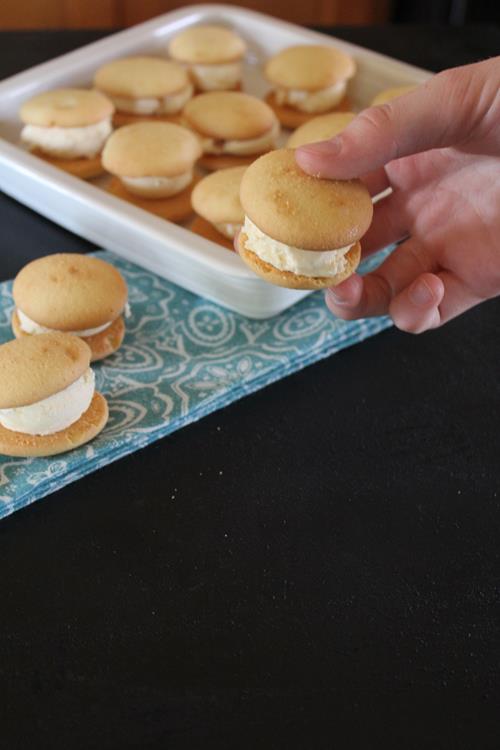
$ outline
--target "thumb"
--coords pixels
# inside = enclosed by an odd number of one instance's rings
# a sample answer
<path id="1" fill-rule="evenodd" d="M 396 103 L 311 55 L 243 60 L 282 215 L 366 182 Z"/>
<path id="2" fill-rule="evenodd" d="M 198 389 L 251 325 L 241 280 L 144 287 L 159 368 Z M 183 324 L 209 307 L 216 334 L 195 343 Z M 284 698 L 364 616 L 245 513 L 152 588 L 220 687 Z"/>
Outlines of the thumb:
<path id="1" fill-rule="evenodd" d="M 377 169 L 395 159 L 431 149 L 455 145 L 467 139 L 476 123 L 479 115 L 477 111 L 483 79 L 482 63 L 448 70 L 435 76 L 414 90 L 381 106 L 368 108 L 359 114 L 342 133 L 330 140 L 301 147 L 296 151 L 296 160 L 304 171 L 318 177 L 344 179 L 357 177 Z"/>

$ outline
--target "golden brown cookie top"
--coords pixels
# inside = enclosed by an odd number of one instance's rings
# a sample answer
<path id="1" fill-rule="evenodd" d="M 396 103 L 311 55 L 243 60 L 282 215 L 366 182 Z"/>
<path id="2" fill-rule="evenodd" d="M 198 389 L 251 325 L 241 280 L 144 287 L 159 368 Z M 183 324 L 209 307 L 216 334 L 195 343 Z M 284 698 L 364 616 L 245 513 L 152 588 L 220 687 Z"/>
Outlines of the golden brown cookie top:
<path id="1" fill-rule="evenodd" d="M 342 131 L 357 116 L 351 112 L 334 112 L 315 117 L 302 125 L 293 132 L 289 138 L 287 144 L 287 148 L 297 148 L 300 146 L 330 139 Z"/>
<path id="2" fill-rule="evenodd" d="M 367 189 L 360 180 L 341 181 L 321 179 L 311 176 L 302 171 L 295 160 L 295 152 L 290 149 L 280 149 L 262 156 L 249 166 L 242 179 L 240 198 L 245 213 L 260 230 L 274 239 L 294 247 L 311 250 L 325 251 L 344 247 L 359 240 L 369 227 L 373 214 L 372 202 Z"/>
<path id="3" fill-rule="evenodd" d="M 178 63 L 157 57 L 138 56 L 119 59 L 106 64 L 97 70 L 94 79 L 94 84 L 96 88 L 112 96 L 130 98 L 158 98 L 174 94 L 189 85 L 189 78 L 185 69 Z"/>
<path id="4" fill-rule="evenodd" d="M 105 169 L 111 173 L 120 177 L 136 177 L 159 176 L 173 177 L 192 169 L 195 162 L 201 155 L 202 151 L 199 139 L 187 128 L 171 123 L 146 121 L 125 126 L 116 130 L 107 141 L 102 154 L 102 162 Z"/>
<path id="5" fill-rule="evenodd" d="M 88 369 L 90 361 L 90 349 L 86 343 L 75 336 L 58 332 L 25 337 L 0 345 L 0 409 L 25 406 L 37 402 L 63 390 L 74 382 Z"/>
<path id="6" fill-rule="evenodd" d="M 241 92 L 219 91 L 199 94 L 189 101 L 184 108 L 182 116 L 187 125 L 197 132 L 207 137 L 225 140 L 242 140 L 256 138 L 268 132 L 276 124 L 276 118 L 270 107 L 264 102 L 256 97 Z"/>
<path id="7" fill-rule="evenodd" d="M 23 104 L 20 111 L 20 117 L 23 123 L 45 127 L 57 126 L 62 127 L 82 127 L 94 124 L 113 115 L 114 107 L 111 101 L 104 95 L 98 91 L 73 88 L 65 88 L 42 93 L 30 99 Z"/>
<path id="8" fill-rule="evenodd" d="M 60 253 L 37 259 L 26 265 L 18 274 L 14 281 L 13 295 L 16 306 L 32 320 L 42 326 L 62 331 L 76 331 L 94 328 L 112 322 L 122 313 L 127 301 L 127 286 L 120 272 L 110 264 L 98 258 L 78 254 Z"/>
<path id="9" fill-rule="evenodd" d="M 239 196 L 241 181 L 247 167 L 233 167 L 217 171 L 203 178 L 196 186 L 192 194 L 192 201 L 193 209 L 201 216 L 212 223 L 243 223 L 244 215 Z"/>
<path id="10" fill-rule="evenodd" d="M 244 41 L 237 33 L 226 27 L 214 25 L 200 25 L 190 27 L 176 35 L 170 40 L 168 50 L 171 57 L 181 62 L 193 64 L 222 64 L 239 60 L 245 54 L 246 46 Z"/>
<path id="11" fill-rule="evenodd" d="M 384 90 L 378 93 L 373 99 L 370 106 L 377 106 L 386 103 L 407 93 L 408 93 L 417 87 L 414 85 L 406 85 L 404 86 L 392 87 Z"/>
<path id="12" fill-rule="evenodd" d="M 340 81 L 348 79 L 354 75 L 356 68 L 353 58 L 335 47 L 318 45 L 298 45 L 286 48 L 269 59 L 265 67 L 265 76 L 273 85 L 285 88 L 313 91 L 329 87 Z"/>

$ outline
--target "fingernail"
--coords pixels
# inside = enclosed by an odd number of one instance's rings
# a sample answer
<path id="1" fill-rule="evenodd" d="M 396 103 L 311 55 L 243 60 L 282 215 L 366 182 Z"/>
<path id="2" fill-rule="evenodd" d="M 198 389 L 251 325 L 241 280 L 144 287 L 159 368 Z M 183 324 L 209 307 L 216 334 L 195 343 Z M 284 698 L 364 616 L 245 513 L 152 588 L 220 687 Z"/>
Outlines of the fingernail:
<path id="1" fill-rule="evenodd" d="M 430 288 L 426 282 L 420 279 L 419 278 L 410 288 L 408 294 L 411 301 L 416 307 L 428 307 L 434 303 L 434 296 Z"/>
<path id="2" fill-rule="evenodd" d="M 340 152 L 341 148 L 341 140 L 338 136 L 329 140 L 303 146 L 298 149 L 298 152 L 314 156 L 332 156 Z"/>

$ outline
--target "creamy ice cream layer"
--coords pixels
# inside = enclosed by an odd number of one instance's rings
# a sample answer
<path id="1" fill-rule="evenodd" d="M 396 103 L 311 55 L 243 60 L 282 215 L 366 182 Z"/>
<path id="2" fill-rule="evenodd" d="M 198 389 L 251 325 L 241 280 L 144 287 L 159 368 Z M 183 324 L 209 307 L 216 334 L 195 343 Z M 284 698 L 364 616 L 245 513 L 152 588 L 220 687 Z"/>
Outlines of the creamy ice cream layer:
<path id="1" fill-rule="evenodd" d="M 129 192 L 142 197 L 151 198 L 164 198 L 173 196 L 181 192 L 193 181 L 193 170 L 173 177 L 156 176 L 136 177 L 120 177 L 121 180 Z"/>
<path id="2" fill-rule="evenodd" d="M 33 435 L 49 435 L 65 429 L 77 421 L 90 405 L 95 391 L 95 377 L 93 372 L 89 367 L 84 374 L 69 386 L 63 390 L 35 403 L 25 406 L 0 410 L 0 424 L 5 428 L 12 431 Z"/>
<path id="3" fill-rule="evenodd" d="M 241 140 L 219 140 L 212 138 L 202 137 L 202 146 L 205 153 L 217 155 L 228 154 L 241 156 L 257 154 L 263 153 L 276 147 L 276 141 L 279 135 L 280 129 L 279 123 L 276 120 L 271 129 L 264 134 L 256 138 Z"/>
<path id="4" fill-rule="evenodd" d="M 61 329 L 55 329 L 46 327 L 37 323 L 30 318 L 21 310 L 18 307 L 16 310 L 21 330 L 28 334 L 34 335 L 54 332 Z M 112 321 L 98 327 L 73 331 L 64 331 L 80 337 L 89 337 L 100 333 L 110 327 L 113 321 Z"/>
<path id="5" fill-rule="evenodd" d="M 347 81 L 340 81 L 332 86 L 315 91 L 310 91 L 295 89 L 289 89 L 279 88 L 275 90 L 275 98 L 278 105 L 289 105 L 307 113 L 322 113 L 330 110 L 340 103 L 346 94 Z"/>
<path id="6" fill-rule="evenodd" d="M 218 64 L 200 65 L 198 64 L 190 66 L 191 75 L 198 88 L 204 91 L 235 89 L 241 78 L 241 65 L 238 61 L 237 63 Z"/>
<path id="7" fill-rule="evenodd" d="M 241 223 L 217 223 L 213 224 L 214 228 L 220 233 L 227 238 L 233 240 L 238 233 L 241 229 L 242 226 Z"/>
<path id="8" fill-rule="evenodd" d="M 190 84 L 178 92 L 161 98 L 134 98 L 110 96 L 117 110 L 123 112 L 142 115 L 158 114 L 174 114 L 179 112 L 193 95 L 193 86 Z"/>
<path id="9" fill-rule="evenodd" d="M 260 230 L 249 218 L 245 217 L 243 231 L 249 240 L 245 243 L 246 248 L 254 253 L 263 261 L 282 271 L 287 271 L 300 275 L 311 277 L 323 277 L 334 276 L 344 271 L 347 267 L 346 254 L 353 245 L 322 252 L 300 249 L 275 240 Z"/>
<path id="10" fill-rule="evenodd" d="M 97 123 L 82 127 L 69 127 L 25 125 L 21 133 L 21 140 L 31 149 L 37 148 L 44 153 L 54 157 L 71 159 L 76 158 L 92 158 L 101 152 L 104 145 L 112 130 L 110 117 Z"/>

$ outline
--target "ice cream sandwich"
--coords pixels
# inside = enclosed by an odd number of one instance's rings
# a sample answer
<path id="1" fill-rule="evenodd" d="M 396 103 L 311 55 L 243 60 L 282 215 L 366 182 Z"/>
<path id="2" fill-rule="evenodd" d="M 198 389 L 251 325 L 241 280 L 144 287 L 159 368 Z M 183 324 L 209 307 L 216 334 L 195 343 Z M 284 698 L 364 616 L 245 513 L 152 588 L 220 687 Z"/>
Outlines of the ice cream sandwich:
<path id="1" fill-rule="evenodd" d="M 115 178 L 107 188 L 111 193 L 137 206 L 174 222 L 186 219 L 191 213 L 191 192 L 195 181 L 194 168 L 195 162 L 201 154 L 201 147 L 198 138 L 188 129 L 172 123 L 151 122 L 133 124 L 119 128 L 107 142 L 103 155 L 103 165 Z"/>
<path id="2" fill-rule="evenodd" d="M 36 155 L 75 176 L 85 179 L 96 177 L 102 173 L 100 154 L 105 143 L 112 131 L 111 119 L 114 111 L 114 106 L 108 98 L 99 92 L 73 88 L 54 90 L 40 94 L 23 103 L 19 115 L 24 125 L 21 134 L 21 140 Z"/>
<path id="3" fill-rule="evenodd" d="M 191 226 L 191 230 L 200 235 L 233 250 L 233 240 L 240 230 L 244 219 L 244 215 L 239 196 L 241 181 L 247 167 L 234 167 L 217 171 L 203 178 L 196 186 L 192 194 L 192 204 L 195 211 L 198 215 Z"/>
<path id="4" fill-rule="evenodd" d="M 335 47 L 316 45 L 299 45 L 286 48 L 269 59 L 265 67 L 265 76 L 274 89 L 266 95 L 266 100 L 274 110 L 283 126 L 293 130 L 317 115 L 336 110 L 349 110 L 350 106 L 346 93 L 348 80 L 354 76 L 356 68 L 353 58 Z"/>
<path id="5" fill-rule="evenodd" d="M 94 372 L 89 368 L 91 353 L 86 343 L 77 337 L 64 333 L 49 333 L 12 341 L 0 346 L 0 454 L 21 457 L 51 456 L 76 448 L 93 439 L 104 427 L 108 418 L 108 406 L 103 396 L 95 390 Z"/>
<path id="6" fill-rule="evenodd" d="M 187 66 L 198 91 L 231 90 L 239 87 L 241 79 L 241 62 L 246 50 L 246 45 L 242 38 L 235 32 L 228 28 L 214 25 L 201 25 L 187 28 L 172 38 L 167 49 L 173 59 Z"/>
<path id="7" fill-rule="evenodd" d="M 150 119 L 165 121 L 177 121 L 177 116 L 193 94 L 193 86 L 184 67 L 175 62 L 156 57 L 138 56 L 119 59 L 106 64 L 97 70 L 94 80 L 95 87 L 106 94 L 114 103 L 116 110 L 113 123 L 118 126 Z"/>
<path id="8" fill-rule="evenodd" d="M 248 165 L 260 155 L 276 147 L 276 143 L 280 130 L 278 120 L 269 106 L 254 96 L 238 92 L 209 92 L 194 97 L 185 107 L 182 115 L 184 124 L 197 134 L 202 145 L 203 155 L 199 163 L 208 170 L 223 169 L 227 167 Z"/>
<path id="9" fill-rule="evenodd" d="M 332 138 L 342 131 L 357 116 L 351 112 L 336 112 L 318 116 L 303 124 L 292 133 L 286 144 L 288 148 L 297 148 L 301 146 L 326 140 Z"/>
<path id="10" fill-rule="evenodd" d="M 247 169 L 242 179 L 240 197 L 245 215 L 243 228 L 238 237 L 238 248 L 241 257 L 254 272 L 266 280 L 279 286 L 298 289 L 317 289 L 334 286 L 349 277 L 359 264 L 361 249 L 359 241 L 370 225 L 373 211 L 371 199 L 367 189 L 359 180 L 339 181 L 316 178 L 304 173 L 296 163 L 294 149 L 281 149 L 262 156 Z"/>
<path id="11" fill-rule="evenodd" d="M 370 106 L 378 106 L 386 103 L 392 100 L 412 91 L 416 88 L 416 85 L 405 85 L 403 86 L 393 87 L 380 91 L 373 99 Z"/>
<path id="12" fill-rule="evenodd" d="M 116 351 L 122 343 L 125 331 L 123 315 L 127 302 L 127 286 L 122 276 L 116 268 L 102 260 L 86 255 L 62 253 L 43 257 L 28 263 L 16 276 L 13 287 L 13 298 L 16 306 L 12 316 L 12 325 L 15 336 L 19 338 L 31 338 L 36 335 L 52 332 L 71 333 L 83 339 L 90 349 L 92 361 L 100 360 Z"/>

